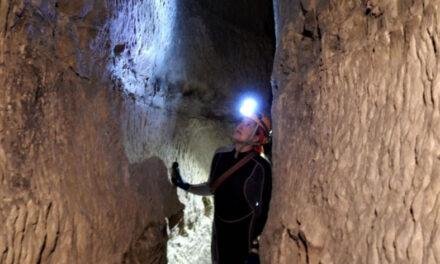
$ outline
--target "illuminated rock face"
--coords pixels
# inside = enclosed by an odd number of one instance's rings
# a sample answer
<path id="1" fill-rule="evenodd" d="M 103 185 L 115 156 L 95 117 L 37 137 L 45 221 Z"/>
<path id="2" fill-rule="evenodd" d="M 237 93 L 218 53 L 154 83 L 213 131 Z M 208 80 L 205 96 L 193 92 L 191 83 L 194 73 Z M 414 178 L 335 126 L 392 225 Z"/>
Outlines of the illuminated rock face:
<path id="1" fill-rule="evenodd" d="M 274 127 L 274 190 L 269 225 L 266 229 L 263 246 L 265 263 L 440 263 L 440 200 L 440 120 L 439 49 L 440 1 L 290 1 L 278 0 L 275 5 L 277 44 L 273 77 L 274 103 L 273 107 Z"/>
<path id="2" fill-rule="evenodd" d="M 179 214 L 183 207 L 178 200 L 175 190 L 167 181 L 167 164 L 157 156 L 147 156 L 132 163 L 128 158 L 123 143 L 124 129 L 121 125 L 121 116 L 130 100 L 114 86 L 106 72 L 107 57 L 105 24 L 110 15 L 109 4 L 102 1 L 16 1 L 0 0 L 0 9 L 0 143 L 0 259 L 2 263 L 136 263 L 154 259 L 156 263 L 165 263 L 167 240 L 165 219 Z"/>
<path id="3" fill-rule="evenodd" d="M 192 182 L 200 182 L 206 179 L 209 165 L 214 149 L 226 143 L 237 95 L 252 88 L 261 92 L 263 101 L 269 101 L 269 79 L 272 62 L 273 42 L 270 32 L 259 33 L 261 28 L 272 28 L 270 1 L 255 2 L 252 9 L 246 9 L 245 1 L 234 3 L 241 8 L 233 12 L 223 8 L 223 4 L 233 7 L 233 1 L 206 6 L 204 2 L 160 0 L 144 1 L 109 1 L 100 0 L 62 1 L 48 0 L 36 1 L 0 0 L 0 134 L 0 222 L 0 263 L 165 263 L 168 256 L 171 263 L 209 263 L 210 202 L 189 195 L 178 197 L 176 190 L 168 182 L 168 166 L 176 159 L 180 162 L 183 175 Z M 179 228 L 168 231 L 181 219 L 183 206 L 178 200 L 186 202 L 185 219 Z M 173 238 L 168 246 L 168 235 Z"/>

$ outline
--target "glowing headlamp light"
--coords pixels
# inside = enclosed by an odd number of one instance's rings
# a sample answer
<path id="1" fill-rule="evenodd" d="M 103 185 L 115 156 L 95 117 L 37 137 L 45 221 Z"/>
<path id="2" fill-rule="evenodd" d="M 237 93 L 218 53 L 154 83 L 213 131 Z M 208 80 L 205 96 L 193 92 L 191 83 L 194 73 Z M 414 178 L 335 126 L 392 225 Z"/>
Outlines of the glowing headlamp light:
<path id="1" fill-rule="evenodd" d="M 257 123 L 257 126 L 259 126 L 263 128 L 266 135 L 270 137 L 271 130 L 270 132 L 270 130 L 267 126 L 262 119 L 263 117 L 260 112 L 259 114 L 258 112 L 259 110 L 257 101 L 253 98 L 247 98 L 242 101 L 242 103 L 240 109 L 240 113 L 244 116 L 253 120 Z"/>
<path id="2" fill-rule="evenodd" d="M 258 105 L 255 99 L 251 98 L 248 98 L 243 101 L 241 106 L 240 108 L 240 112 L 243 116 L 247 117 L 251 117 L 254 115 L 255 115 L 257 108 Z"/>

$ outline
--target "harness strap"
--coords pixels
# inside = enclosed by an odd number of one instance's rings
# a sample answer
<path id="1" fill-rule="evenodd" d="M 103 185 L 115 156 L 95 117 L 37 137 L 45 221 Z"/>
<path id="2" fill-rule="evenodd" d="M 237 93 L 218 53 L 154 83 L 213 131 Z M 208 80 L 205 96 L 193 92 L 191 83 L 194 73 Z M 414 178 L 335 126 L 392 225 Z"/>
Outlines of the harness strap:
<path id="1" fill-rule="evenodd" d="M 225 172 L 218 178 L 212 182 L 209 186 L 212 194 L 216 193 L 215 192 L 231 175 L 245 164 L 251 160 L 256 154 L 255 152 L 251 152 L 246 156 Z"/>

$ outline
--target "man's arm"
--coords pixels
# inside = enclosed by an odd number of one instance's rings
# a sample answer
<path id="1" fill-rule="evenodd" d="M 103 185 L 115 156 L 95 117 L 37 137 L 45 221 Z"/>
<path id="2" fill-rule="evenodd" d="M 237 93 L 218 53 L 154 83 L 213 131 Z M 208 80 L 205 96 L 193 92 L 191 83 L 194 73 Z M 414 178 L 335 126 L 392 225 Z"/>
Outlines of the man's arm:
<path id="1" fill-rule="evenodd" d="M 181 176 L 180 173 L 177 162 L 173 163 L 172 170 L 172 177 L 171 177 L 173 184 L 182 189 L 196 195 L 206 196 L 214 194 L 211 192 L 210 185 L 211 180 L 212 182 L 213 173 L 214 169 L 217 164 L 218 156 L 215 154 L 212 161 L 210 175 L 208 181 L 200 184 L 190 184 L 184 181 Z"/>

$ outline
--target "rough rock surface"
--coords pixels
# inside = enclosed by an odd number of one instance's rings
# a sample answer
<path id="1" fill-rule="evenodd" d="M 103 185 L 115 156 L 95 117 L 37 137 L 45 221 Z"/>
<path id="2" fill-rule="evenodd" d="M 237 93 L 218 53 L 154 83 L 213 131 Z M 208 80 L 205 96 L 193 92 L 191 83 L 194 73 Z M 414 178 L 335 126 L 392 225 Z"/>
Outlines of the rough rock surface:
<path id="1" fill-rule="evenodd" d="M 121 114 L 125 112 L 125 105 L 132 100 L 116 89 L 103 70 L 107 59 L 105 50 L 99 54 L 97 47 L 108 41 L 97 37 L 109 14 L 105 1 L 21 1 L 1 0 L 0 5 L 0 154 L 0 227 L 0 263 L 165 263 L 167 242 L 166 219 L 178 214 L 183 208 L 179 201 L 175 190 L 170 184 L 167 177 L 167 165 L 157 157 L 147 157 L 135 162 L 130 162 L 124 148 Z"/>
<path id="2" fill-rule="evenodd" d="M 337 1 L 277 0 L 275 4 L 277 43 L 273 76 L 274 103 L 273 107 L 274 129 L 274 191 L 269 224 L 265 232 L 263 251 L 265 263 L 318 263 L 325 264 L 356 263 L 440 263 L 440 77 L 439 72 L 440 0 L 410 1 L 385 0 L 381 1 Z"/>
<path id="3" fill-rule="evenodd" d="M 109 0 L 0 0 L 0 223 L 0 263 L 165 263 L 169 257 L 171 263 L 209 263 L 210 201 L 186 195 L 179 198 L 186 202 L 185 221 L 170 231 L 180 220 L 183 207 L 168 180 L 167 167 L 176 159 L 180 161 L 183 175 L 194 183 L 205 179 L 213 150 L 226 142 L 236 97 L 241 92 L 255 88 L 266 102 L 269 98 L 269 81 L 273 48 L 271 30 L 273 26 L 270 1 L 255 1 L 250 9 L 245 1 L 227 1 L 217 4 L 208 4 L 204 1 L 142 0 L 117 1 Z M 167 245 L 168 234 L 173 237 L 171 245 Z M 238 8 L 232 11 L 221 4 Z"/>

